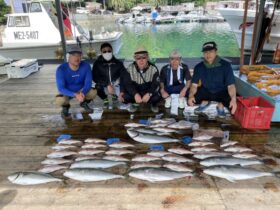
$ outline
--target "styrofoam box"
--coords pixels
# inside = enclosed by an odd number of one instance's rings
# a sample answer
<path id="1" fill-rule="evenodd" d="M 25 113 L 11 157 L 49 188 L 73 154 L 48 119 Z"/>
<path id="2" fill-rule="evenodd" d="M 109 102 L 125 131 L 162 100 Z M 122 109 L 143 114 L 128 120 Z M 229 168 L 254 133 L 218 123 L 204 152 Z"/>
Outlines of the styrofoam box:
<path id="1" fill-rule="evenodd" d="M 21 59 L 21 60 L 11 63 L 9 68 L 7 70 L 8 78 L 24 78 L 31 74 L 31 73 L 35 72 L 39 70 L 39 67 L 37 59 Z"/>

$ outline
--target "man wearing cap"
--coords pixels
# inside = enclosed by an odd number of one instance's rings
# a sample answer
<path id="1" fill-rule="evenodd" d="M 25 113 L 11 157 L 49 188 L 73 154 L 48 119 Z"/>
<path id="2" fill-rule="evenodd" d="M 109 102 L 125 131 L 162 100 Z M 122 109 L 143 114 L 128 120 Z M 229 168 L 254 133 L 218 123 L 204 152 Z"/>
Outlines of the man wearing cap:
<path id="1" fill-rule="evenodd" d="M 113 95 L 113 99 L 117 99 L 120 91 L 119 88 L 120 78 L 121 72 L 125 70 L 125 68 L 122 62 L 116 58 L 113 54 L 113 49 L 110 43 L 103 43 L 100 48 L 101 54 L 94 63 L 92 70 L 92 74 L 93 80 L 96 84 L 97 93 L 99 97 L 103 100 L 105 106 L 109 105 L 108 104 L 108 98 L 107 94 Z"/>
<path id="2" fill-rule="evenodd" d="M 121 85 L 123 93 L 123 101 L 126 103 L 134 103 L 138 104 L 145 103 L 149 103 L 151 106 L 151 110 L 155 113 L 159 111 L 158 107 L 157 105 L 161 98 L 159 94 L 159 72 L 156 66 L 149 62 L 148 51 L 144 47 L 140 47 L 134 51 L 134 57 L 135 61 L 129 65 L 127 69 L 123 73 L 121 76 Z M 131 112 L 136 111 L 136 107 L 131 104 L 130 109 Z"/>
<path id="3" fill-rule="evenodd" d="M 235 81 L 232 68 L 230 63 L 220 58 L 217 54 L 217 46 L 215 42 L 207 42 L 203 44 L 202 49 L 204 60 L 195 66 L 192 81 L 192 83 L 188 100 L 188 105 L 192 106 L 196 103 L 201 105 L 194 111 L 198 113 L 203 111 L 207 108 L 210 103 L 210 101 L 214 101 L 218 102 L 217 108 L 217 112 L 219 117 L 225 117 L 224 107 L 228 107 L 231 108 L 231 112 L 233 115 L 236 110 L 236 92 Z M 202 85 L 199 88 L 198 85 L 201 80 Z"/>
<path id="4" fill-rule="evenodd" d="M 68 62 L 63 63 L 57 68 L 56 73 L 56 82 L 59 93 L 56 97 L 56 104 L 63 107 L 61 113 L 62 117 L 67 117 L 70 115 L 69 112 L 70 105 L 69 103 L 70 99 L 75 98 L 79 103 L 80 101 L 80 106 L 84 108 L 86 112 L 91 112 L 93 111 L 88 105 L 89 102 L 95 98 L 96 94 L 96 90 L 92 90 L 92 75 L 90 65 L 84 61 L 81 61 L 82 53 L 81 48 L 75 45 L 68 48 Z"/>
<path id="5" fill-rule="evenodd" d="M 178 50 L 174 50 L 170 53 L 169 60 L 169 64 L 165 65 L 161 70 L 160 77 L 160 89 L 161 95 L 165 100 L 165 108 L 170 108 L 171 106 L 171 94 L 179 94 L 179 108 L 183 109 L 185 107 L 186 101 L 185 97 L 187 96 L 187 92 L 190 86 L 191 82 L 191 78 L 188 66 L 187 65 L 182 63 L 181 61 L 182 57 L 179 51 Z"/>

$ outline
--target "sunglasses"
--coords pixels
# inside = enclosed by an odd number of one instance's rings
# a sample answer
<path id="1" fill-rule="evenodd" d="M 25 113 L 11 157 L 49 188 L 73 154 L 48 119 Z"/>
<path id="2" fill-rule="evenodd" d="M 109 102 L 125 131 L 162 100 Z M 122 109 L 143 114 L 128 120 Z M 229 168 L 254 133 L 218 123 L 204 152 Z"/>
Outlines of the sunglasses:
<path id="1" fill-rule="evenodd" d="M 138 56 L 140 57 L 135 57 L 136 60 L 142 60 L 147 59 L 147 56 Z"/>
<path id="2" fill-rule="evenodd" d="M 103 55 L 105 53 L 111 53 L 113 51 L 109 50 L 106 50 L 108 51 L 102 51 Z"/>

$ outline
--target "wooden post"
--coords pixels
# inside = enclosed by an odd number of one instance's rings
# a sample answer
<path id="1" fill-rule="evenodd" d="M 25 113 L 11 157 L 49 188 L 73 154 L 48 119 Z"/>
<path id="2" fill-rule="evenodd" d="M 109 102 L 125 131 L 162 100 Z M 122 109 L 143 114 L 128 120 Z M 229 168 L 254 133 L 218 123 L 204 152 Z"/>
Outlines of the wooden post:
<path id="1" fill-rule="evenodd" d="M 64 34 L 64 30 L 63 26 L 64 26 L 63 22 L 62 13 L 60 0 L 55 0 L 56 9 L 57 13 L 58 22 L 60 35 L 61 36 L 61 40 L 63 51 L 64 59 L 65 63 L 67 61 L 66 58 L 66 43 Z"/>
<path id="2" fill-rule="evenodd" d="M 240 64 L 240 72 L 241 74 L 241 70 L 244 64 L 244 52 L 245 36 L 246 28 L 247 16 L 248 4 L 249 0 L 245 0 L 244 16 L 243 17 L 242 31 L 241 46 Z"/>

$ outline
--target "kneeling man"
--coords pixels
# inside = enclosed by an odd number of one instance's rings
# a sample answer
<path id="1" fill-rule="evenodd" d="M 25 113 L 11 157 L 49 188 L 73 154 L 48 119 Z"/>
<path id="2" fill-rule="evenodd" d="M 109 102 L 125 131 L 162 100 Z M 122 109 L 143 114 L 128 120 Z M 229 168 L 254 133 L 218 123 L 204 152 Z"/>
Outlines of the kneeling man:
<path id="1" fill-rule="evenodd" d="M 204 60 L 195 66 L 194 71 L 188 102 L 189 105 L 192 106 L 196 103 L 201 105 L 194 112 L 201 112 L 206 109 L 210 102 L 210 101 L 214 101 L 218 102 L 217 111 L 219 117 L 225 117 L 224 107 L 231 108 L 231 112 L 233 115 L 237 108 L 236 101 L 236 92 L 235 81 L 232 68 L 229 62 L 225 61 L 217 55 L 217 46 L 215 42 L 208 42 L 203 44 L 202 50 L 204 58 Z M 198 86 L 201 81 L 201 85 L 199 88 Z"/>

